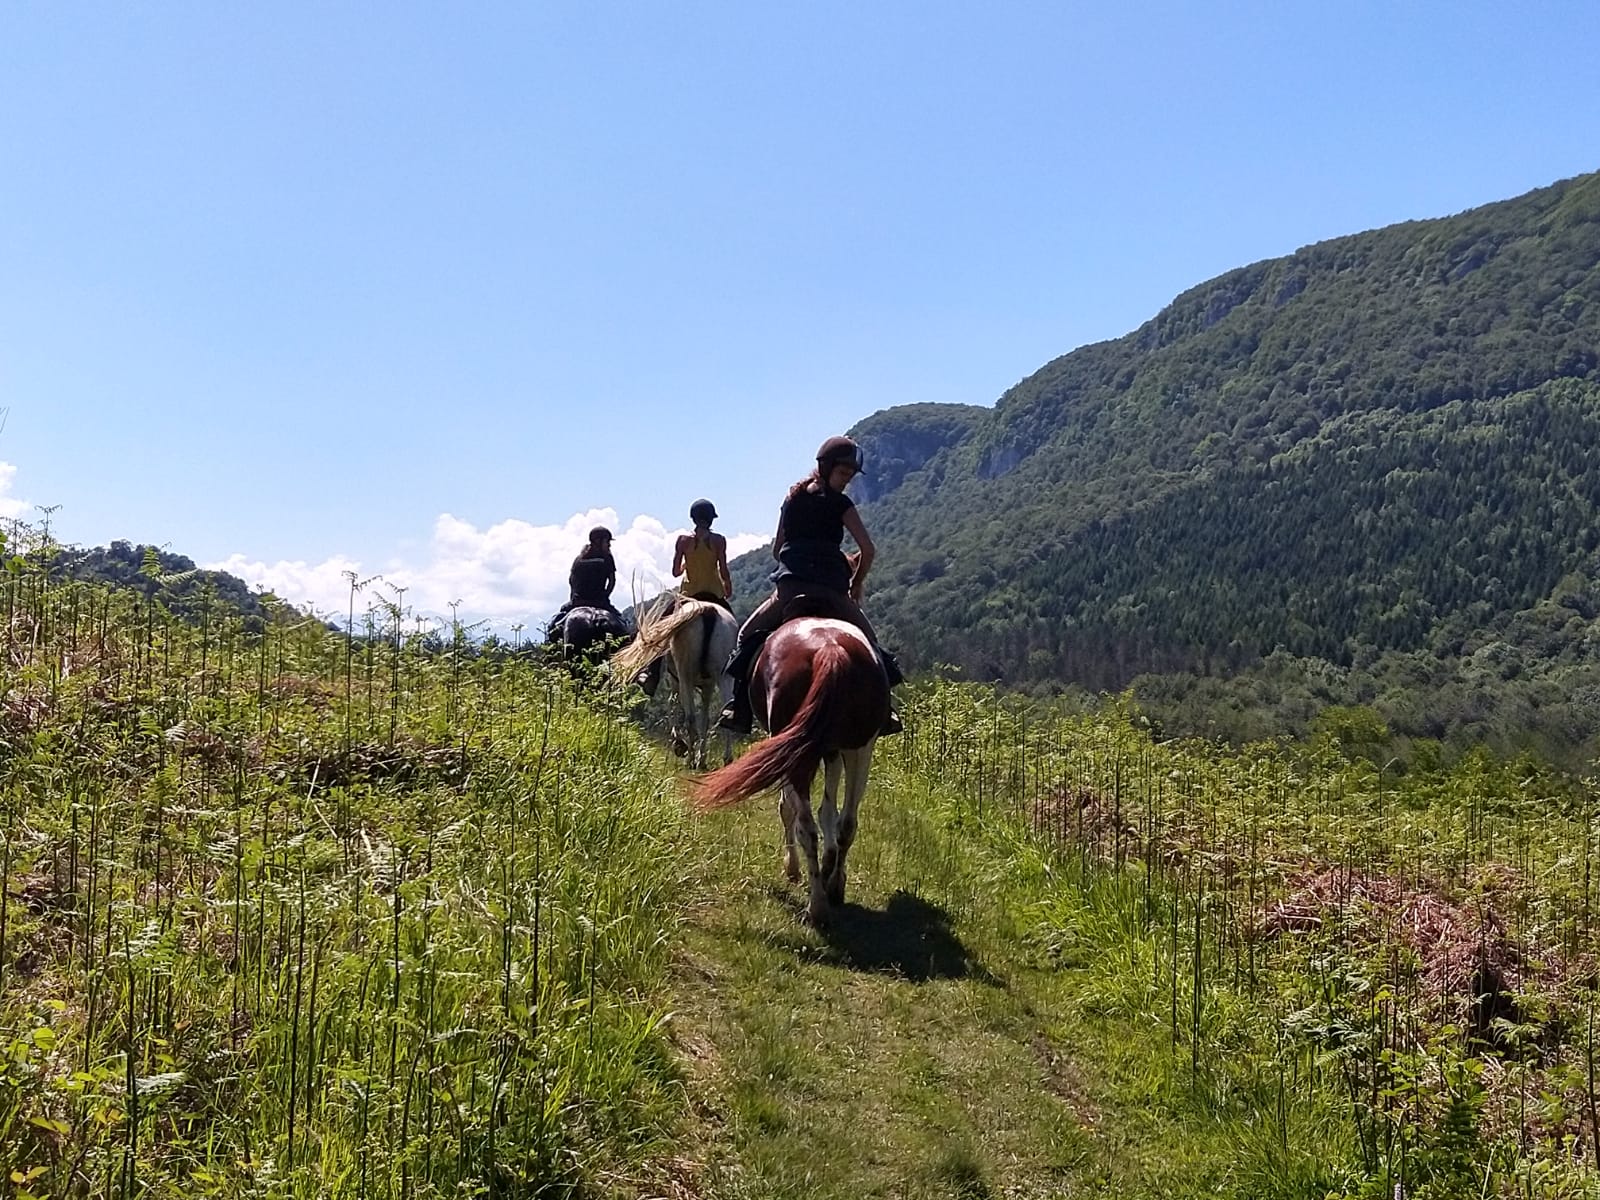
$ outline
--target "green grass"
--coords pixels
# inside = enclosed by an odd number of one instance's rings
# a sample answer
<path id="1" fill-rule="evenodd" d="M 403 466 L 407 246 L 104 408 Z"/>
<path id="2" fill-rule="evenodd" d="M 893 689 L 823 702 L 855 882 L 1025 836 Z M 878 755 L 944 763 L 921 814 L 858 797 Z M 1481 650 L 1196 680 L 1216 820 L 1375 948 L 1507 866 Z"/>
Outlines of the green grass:
<path id="1" fill-rule="evenodd" d="M 683 1094 L 666 1035 L 663 978 L 675 931 L 704 873 L 658 755 L 608 711 L 575 695 L 565 678 L 518 659 L 471 659 L 406 640 L 357 648 L 313 623 L 281 622 L 254 636 L 223 619 L 195 631 L 123 596 L 13 577 L 0 721 L 7 891 L 0 917 L 0 1150 L 16 1195 L 422 1196 L 608 1194 L 660 1157 Z"/>
<path id="2" fill-rule="evenodd" d="M 1582 1195 L 1595 1184 L 1585 1169 L 1581 1047 L 1570 1043 L 1524 1081 L 1421 1017 L 1423 999 L 1365 951 L 1353 928 L 1266 940 L 1249 932 L 1286 883 L 1286 844 L 1375 872 L 1397 863 L 1422 877 L 1421 848 L 1433 846 L 1430 870 L 1460 864 L 1461 837 L 1439 839 L 1464 807 L 1491 811 L 1475 856 L 1516 845 L 1525 863 L 1549 854 L 1540 887 L 1558 886 L 1573 867 L 1521 817 L 1535 806 L 1486 799 L 1505 783 L 1490 770 L 1476 799 L 1425 779 L 1357 798 L 1363 767 L 1326 763 L 1311 805 L 1276 804 L 1293 764 L 1273 747 L 1230 762 L 1203 746 L 1157 748 L 1118 715 L 1027 729 L 972 689 L 933 689 L 908 699 L 911 734 L 883 744 L 853 857 L 851 904 L 832 927 L 818 932 L 800 924 L 801 892 L 781 882 L 776 817 L 768 800 L 703 820 L 720 847 L 710 902 L 691 919 L 677 967 L 677 1036 L 698 1048 L 691 1078 L 705 1195 L 735 1197 L 1200 1196 L 1301 1197 L 1456 1194 L 1467 1176 L 1496 1194 Z M 1040 829 L 1038 799 L 1064 783 L 1109 793 L 1120 785 L 1131 845 L 1119 851 L 1073 817 L 1070 836 Z M 1520 1148 L 1513 1106 L 1540 1087 L 1565 1093 L 1567 1143 L 1532 1131 Z M 1452 1095 L 1473 1110 L 1453 1154 L 1441 1120 Z M 1181 839 L 1191 858 L 1146 870 L 1144 848 Z M 1497 1081 L 1487 1092 L 1458 1072 L 1448 1081 L 1432 1072 L 1486 1060 Z M 1525 931 L 1553 910 L 1539 886 L 1528 888 Z M 1559 827 L 1560 792 L 1547 796 L 1540 825 Z M 1195 866 L 1196 844 L 1208 846 L 1209 869 Z M 1176 773 L 1183 803 L 1167 793 Z"/>
<path id="3" fill-rule="evenodd" d="M 772 798 L 703 819 L 685 814 L 676 766 L 618 704 L 516 655 L 475 655 L 460 636 L 407 636 L 398 610 L 368 621 L 375 636 L 354 642 L 286 612 L 260 631 L 220 614 L 193 629 L 140 601 L 18 569 L 8 578 L 0 640 L 0 1179 L 15 1196 L 666 1197 L 1305 1197 L 1595 1195 L 1592 1021 L 1597 805 L 1587 785 L 1481 756 L 1441 773 L 1399 776 L 1328 746 L 1159 744 L 1119 704 L 1087 717 L 1058 717 L 975 688 L 928 684 L 906 695 L 907 735 L 882 742 L 851 863 L 850 903 L 825 931 L 801 924 L 802 893 L 782 880 Z M 1468 1038 L 1472 980 L 1382 917 L 1396 912 L 1440 942 L 1498 938 L 1497 1023 Z"/>
<path id="4" fill-rule="evenodd" d="M 855 894 L 834 927 L 819 933 L 798 924 L 799 895 L 780 886 L 775 815 L 760 808 L 712 819 L 729 845 L 722 860 L 723 898 L 694 919 L 678 974 L 683 996 L 678 1026 L 697 1018 L 695 1035 L 715 1045 L 714 1068 L 699 1081 L 711 1099 L 710 1195 L 738 1197 L 1165 1195 L 1197 1173 L 1220 1178 L 1235 1151 L 1227 1138 L 1184 1127 L 1193 1102 L 1170 1079 L 1170 1040 L 1082 1013 L 1084 998 L 1071 975 L 1034 965 L 1016 922 L 990 900 L 1016 901 L 1020 896 L 993 896 L 1006 862 L 897 797 L 891 784 L 871 799 L 857 847 Z"/>

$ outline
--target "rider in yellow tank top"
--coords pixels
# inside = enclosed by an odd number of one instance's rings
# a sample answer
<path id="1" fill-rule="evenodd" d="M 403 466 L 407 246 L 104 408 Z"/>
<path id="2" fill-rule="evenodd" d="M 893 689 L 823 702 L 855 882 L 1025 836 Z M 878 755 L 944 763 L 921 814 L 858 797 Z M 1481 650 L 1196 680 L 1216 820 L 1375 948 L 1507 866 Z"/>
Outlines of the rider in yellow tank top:
<path id="1" fill-rule="evenodd" d="M 698 533 L 685 539 L 689 544 L 683 555 L 683 579 L 679 591 L 688 596 L 705 595 L 722 599 L 726 598 L 726 591 L 720 571 L 724 560 L 725 550 L 713 544 L 709 537 L 703 540 Z M 719 535 L 709 535 L 721 541 Z"/>
<path id="2" fill-rule="evenodd" d="M 695 599 L 714 602 L 731 611 L 732 584 L 727 562 L 727 542 L 722 535 L 712 532 L 710 527 L 717 514 L 711 500 L 701 498 L 691 505 L 690 516 L 694 526 L 693 533 L 680 535 L 676 542 L 671 573 L 684 576 L 679 590 L 682 595 Z M 637 673 L 633 681 L 649 695 L 654 695 L 662 672 L 663 659 L 657 658 Z"/>
<path id="3" fill-rule="evenodd" d="M 676 543 L 672 573 L 684 577 L 679 591 L 687 596 L 716 602 L 731 610 L 732 585 L 726 558 L 727 546 L 724 536 L 712 532 L 710 526 L 717 515 L 711 500 L 699 499 L 689 508 L 694 532 L 679 536 Z"/>

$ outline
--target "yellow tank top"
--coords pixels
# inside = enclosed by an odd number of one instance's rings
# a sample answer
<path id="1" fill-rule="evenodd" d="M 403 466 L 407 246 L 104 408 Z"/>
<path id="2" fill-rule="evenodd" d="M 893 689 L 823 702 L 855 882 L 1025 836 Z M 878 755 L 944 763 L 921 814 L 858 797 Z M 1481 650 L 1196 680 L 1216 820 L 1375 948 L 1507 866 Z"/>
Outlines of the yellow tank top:
<path id="1" fill-rule="evenodd" d="M 680 589 L 683 594 L 692 596 L 701 593 L 706 593 L 721 597 L 726 596 L 717 566 L 718 560 L 717 552 L 709 543 L 696 539 L 684 558 L 684 577 Z"/>

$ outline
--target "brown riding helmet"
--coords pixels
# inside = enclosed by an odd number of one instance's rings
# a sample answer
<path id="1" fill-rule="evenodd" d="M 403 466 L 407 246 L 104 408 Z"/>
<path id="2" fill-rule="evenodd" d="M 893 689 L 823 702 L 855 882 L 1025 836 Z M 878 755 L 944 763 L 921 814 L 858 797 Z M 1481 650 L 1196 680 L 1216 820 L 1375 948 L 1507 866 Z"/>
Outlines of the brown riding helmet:
<path id="1" fill-rule="evenodd" d="M 841 435 L 828 438 L 817 451 L 817 461 L 824 475 L 836 465 L 845 464 L 850 465 L 858 473 L 864 472 L 864 455 L 859 445 L 850 437 Z"/>

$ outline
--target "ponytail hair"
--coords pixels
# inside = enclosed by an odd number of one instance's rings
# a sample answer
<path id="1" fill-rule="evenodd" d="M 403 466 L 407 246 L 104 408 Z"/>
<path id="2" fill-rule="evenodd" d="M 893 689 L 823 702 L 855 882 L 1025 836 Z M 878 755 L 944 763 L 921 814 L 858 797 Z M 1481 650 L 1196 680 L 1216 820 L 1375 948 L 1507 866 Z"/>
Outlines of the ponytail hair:
<path id="1" fill-rule="evenodd" d="M 801 493 L 807 490 L 814 484 L 819 485 L 819 490 L 826 491 L 826 484 L 819 467 L 815 468 L 805 477 L 792 484 L 786 494 L 784 503 L 787 503 Z"/>

